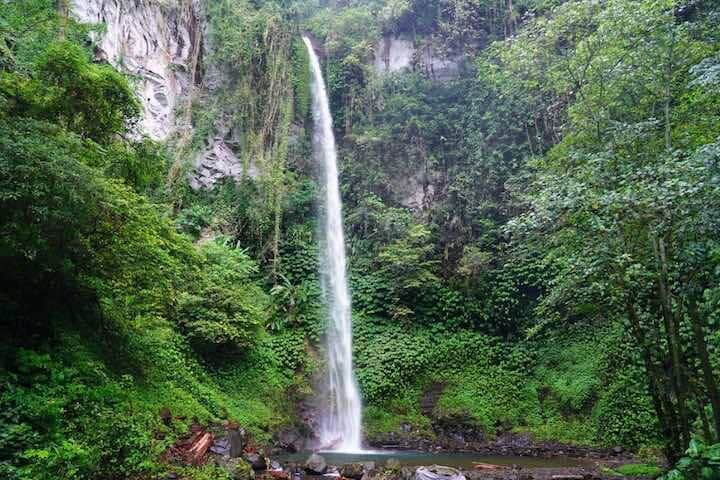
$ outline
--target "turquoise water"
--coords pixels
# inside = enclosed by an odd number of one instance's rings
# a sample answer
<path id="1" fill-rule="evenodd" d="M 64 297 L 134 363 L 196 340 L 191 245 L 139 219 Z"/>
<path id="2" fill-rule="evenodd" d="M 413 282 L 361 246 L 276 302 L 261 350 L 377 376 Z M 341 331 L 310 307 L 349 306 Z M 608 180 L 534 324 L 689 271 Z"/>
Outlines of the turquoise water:
<path id="1" fill-rule="evenodd" d="M 582 466 L 582 460 L 566 457 L 541 458 L 535 457 L 515 456 L 484 455 L 476 453 L 464 453 L 445 452 L 433 453 L 417 451 L 394 451 L 379 450 L 359 453 L 344 453 L 332 451 L 318 453 L 326 460 L 329 465 L 341 465 L 356 462 L 375 462 L 380 466 L 391 458 L 397 459 L 403 466 L 441 465 L 464 469 L 472 469 L 475 462 L 506 466 L 514 465 L 524 468 L 554 468 Z M 281 462 L 304 462 L 312 452 L 300 452 L 302 453 L 286 454 L 276 458 Z"/>

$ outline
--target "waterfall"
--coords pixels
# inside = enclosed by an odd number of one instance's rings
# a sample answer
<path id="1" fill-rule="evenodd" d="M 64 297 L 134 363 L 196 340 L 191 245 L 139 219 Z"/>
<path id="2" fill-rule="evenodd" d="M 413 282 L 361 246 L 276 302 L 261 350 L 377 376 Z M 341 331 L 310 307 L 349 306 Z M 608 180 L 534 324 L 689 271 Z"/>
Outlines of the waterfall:
<path id="1" fill-rule="evenodd" d="M 309 54 L 312 79 L 312 108 L 314 124 L 313 149 L 316 161 L 321 165 L 325 182 L 324 201 L 325 211 L 322 228 L 324 243 L 321 260 L 323 285 L 326 295 L 330 320 L 327 334 L 329 406 L 320 421 L 320 438 L 322 445 L 340 451 L 361 451 L 361 401 L 353 369 L 352 352 L 352 330 L 350 294 L 347 279 L 347 271 L 337 164 L 337 156 L 328 99 L 319 61 L 308 38 L 303 37 Z"/>

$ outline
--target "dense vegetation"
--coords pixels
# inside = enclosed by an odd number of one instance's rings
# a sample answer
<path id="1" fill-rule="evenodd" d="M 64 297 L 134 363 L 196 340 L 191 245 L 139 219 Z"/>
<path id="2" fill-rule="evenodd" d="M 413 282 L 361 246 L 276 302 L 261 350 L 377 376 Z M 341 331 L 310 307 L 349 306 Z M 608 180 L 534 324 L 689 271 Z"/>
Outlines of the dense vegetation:
<path id="1" fill-rule="evenodd" d="M 107 64 L 93 62 L 87 32 L 101 27 L 76 24 L 49 0 L 6 2 L 0 10 L 0 297 L 0 441 L 0 475 L 10 479 L 129 478 L 165 470 L 160 455 L 193 421 L 237 420 L 260 446 L 270 444 L 273 432 L 297 422 L 296 403 L 311 395 L 314 378 L 322 371 L 323 310 L 318 275 L 315 198 L 317 190 L 311 152 L 308 67 L 299 32 L 309 32 L 321 47 L 340 150 L 355 324 L 355 365 L 365 403 L 365 435 L 373 441 L 393 432 L 433 440 L 442 428 L 469 427 L 490 438 L 508 432 L 587 446 L 620 446 L 643 453 L 662 453 L 677 466 L 667 479 L 711 478 L 720 438 L 719 214 L 720 199 L 720 9 L 710 0 L 521 0 L 368 0 L 328 6 L 305 2 L 207 0 L 212 46 L 200 68 L 223 73 L 219 89 L 197 84 L 181 112 L 195 127 L 161 144 L 142 138 L 134 127 L 141 111 L 127 78 Z M 187 185 L 194 156 L 210 133 L 230 125 L 238 133 L 237 154 L 259 174 L 196 192 Z M 450 78 L 440 78 L 416 55 L 407 70 L 383 73 L 373 64 L 382 38 L 402 40 L 458 64 Z M 218 479 L 221 472 L 190 468 L 186 475 Z M 421 400 L 433 388 L 440 392 L 429 413 Z M 166 426 L 157 414 L 165 406 L 178 418 Z"/>

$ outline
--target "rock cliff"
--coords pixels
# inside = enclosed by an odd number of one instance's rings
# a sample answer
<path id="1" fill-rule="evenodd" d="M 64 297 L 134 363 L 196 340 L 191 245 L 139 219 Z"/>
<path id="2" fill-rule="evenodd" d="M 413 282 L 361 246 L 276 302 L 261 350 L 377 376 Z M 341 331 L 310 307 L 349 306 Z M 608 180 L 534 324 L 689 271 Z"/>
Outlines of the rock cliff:
<path id="1" fill-rule="evenodd" d="M 142 131 L 154 139 L 164 141 L 177 126 L 176 111 L 195 79 L 198 62 L 202 49 L 202 39 L 204 26 L 201 4 L 196 0 L 187 0 L 180 4 L 173 4 L 150 0 L 72 0 L 71 6 L 73 15 L 81 22 L 101 25 L 101 31 L 93 34 L 96 45 L 96 56 L 131 74 L 136 80 L 136 88 L 143 105 Z"/>

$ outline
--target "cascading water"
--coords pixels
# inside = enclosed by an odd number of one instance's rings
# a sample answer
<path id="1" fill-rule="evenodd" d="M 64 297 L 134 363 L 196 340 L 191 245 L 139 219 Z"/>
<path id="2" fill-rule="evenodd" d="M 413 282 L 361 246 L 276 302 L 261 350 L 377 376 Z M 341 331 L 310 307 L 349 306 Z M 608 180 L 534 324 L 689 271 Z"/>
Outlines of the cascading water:
<path id="1" fill-rule="evenodd" d="M 350 452 L 361 451 L 361 401 L 353 369 L 352 354 L 352 331 L 350 295 L 347 279 L 345 250 L 335 142 L 326 90 L 319 61 L 308 38 L 303 37 L 309 55 L 312 78 L 312 108 L 314 124 L 313 147 L 315 158 L 322 167 L 325 185 L 323 226 L 324 246 L 321 259 L 323 286 L 327 299 L 330 321 L 327 334 L 329 406 L 321 419 L 320 430 L 320 440 L 323 446 L 334 450 Z"/>

